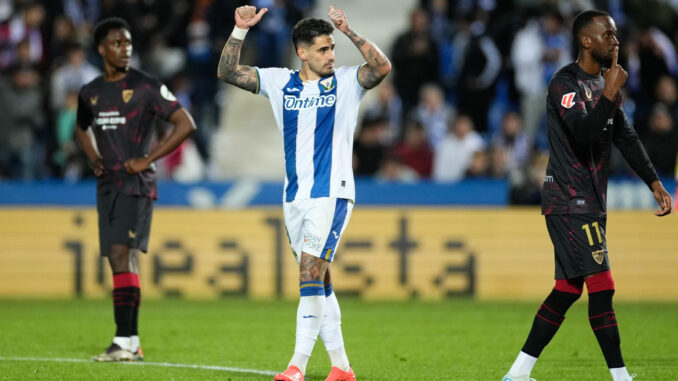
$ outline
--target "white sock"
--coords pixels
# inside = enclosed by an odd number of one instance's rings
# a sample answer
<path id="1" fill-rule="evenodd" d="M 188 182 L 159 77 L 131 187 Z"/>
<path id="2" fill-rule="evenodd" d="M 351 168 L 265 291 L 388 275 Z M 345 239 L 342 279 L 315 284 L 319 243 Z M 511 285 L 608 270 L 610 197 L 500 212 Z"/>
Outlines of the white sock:
<path id="1" fill-rule="evenodd" d="M 131 350 L 131 341 L 130 337 L 123 337 L 115 336 L 112 343 L 116 344 L 125 350 Z"/>
<path id="2" fill-rule="evenodd" d="M 306 355 L 296 352 L 293 355 L 293 356 L 288 365 L 288 367 L 292 365 L 296 366 L 300 370 L 302 374 L 305 374 L 307 364 L 310 357 Z"/>
<path id="3" fill-rule="evenodd" d="M 130 336 L 131 347 L 131 351 L 134 353 L 135 352 L 139 349 L 140 345 L 140 339 L 138 335 L 132 335 L 134 336 Z"/>
<path id="4" fill-rule="evenodd" d="M 524 376 L 529 376 L 533 367 L 535 364 L 538 358 L 529 355 L 521 351 L 509 371 L 509 375 L 517 377 Z"/>
<path id="5" fill-rule="evenodd" d="M 331 361 L 331 366 L 340 368 L 345 371 L 349 371 L 350 365 L 345 350 L 341 328 L 341 314 L 338 302 L 335 294 L 333 291 L 326 299 L 325 311 L 320 330 L 320 334 Z"/>
<path id="6" fill-rule="evenodd" d="M 304 373 L 308 359 L 311 355 L 320 330 L 325 304 L 325 298 L 324 293 L 320 295 L 315 295 L 301 296 L 297 313 L 297 319 L 295 353 L 289 365 L 295 365 Z"/>
<path id="7" fill-rule="evenodd" d="M 618 368 L 609 368 L 613 381 L 627 381 L 631 380 L 631 377 L 628 372 L 626 368 L 627 367 L 622 367 Z"/>

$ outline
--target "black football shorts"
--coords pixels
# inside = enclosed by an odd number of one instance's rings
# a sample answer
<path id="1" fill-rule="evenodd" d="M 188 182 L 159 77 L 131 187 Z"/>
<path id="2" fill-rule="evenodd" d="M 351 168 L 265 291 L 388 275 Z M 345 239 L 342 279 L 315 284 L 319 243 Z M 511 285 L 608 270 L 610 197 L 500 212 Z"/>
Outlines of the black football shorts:
<path id="1" fill-rule="evenodd" d="M 108 256 L 111 245 L 123 245 L 146 252 L 148 245 L 153 207 L 153 200 L 147 197 L 131 196 L 116 192 L 97 195 L 97 205 L 99 226 L 100 256 Z"/>
<path id="2" fill-rule="evenodd" d="M 555 261 L 555 279 L 571 279 L 610 270 L 605 234 L 606 224 L 606 216 L 595 214 L 570 214 L 568 215 L 546 215 L 546 223 L 549 234 L 554 247 Z"/>

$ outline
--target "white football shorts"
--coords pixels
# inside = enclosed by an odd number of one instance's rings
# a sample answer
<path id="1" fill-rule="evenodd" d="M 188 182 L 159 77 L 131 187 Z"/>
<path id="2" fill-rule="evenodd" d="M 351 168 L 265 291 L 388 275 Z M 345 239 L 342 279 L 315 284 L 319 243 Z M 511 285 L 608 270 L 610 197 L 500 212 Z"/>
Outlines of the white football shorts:
<path id="1" fill-rule="evenodd" d="M 352 200 L 330 197 L 297 200 L 283 203 L 284 219 L 288 237 L 295 259 L 299 264 L 302 251 L 332 263 L 337 246 L 350 218 L 354 204 Z"/>

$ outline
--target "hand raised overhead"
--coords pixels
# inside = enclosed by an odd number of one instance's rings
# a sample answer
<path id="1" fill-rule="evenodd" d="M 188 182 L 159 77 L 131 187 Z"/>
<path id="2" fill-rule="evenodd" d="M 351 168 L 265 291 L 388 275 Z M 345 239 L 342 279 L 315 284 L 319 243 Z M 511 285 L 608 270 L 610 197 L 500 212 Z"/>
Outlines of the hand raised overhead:
<path id="1" fill-rule="evenodd" d="M 241 6 L 236 9 L 235 14 L 235 21 L 237 27 L 243 29 L 247 29 L 257 24 L 268 10 L 267 8 L 261 8 L 257 13 L 256 7 L 252 6 Z"/>

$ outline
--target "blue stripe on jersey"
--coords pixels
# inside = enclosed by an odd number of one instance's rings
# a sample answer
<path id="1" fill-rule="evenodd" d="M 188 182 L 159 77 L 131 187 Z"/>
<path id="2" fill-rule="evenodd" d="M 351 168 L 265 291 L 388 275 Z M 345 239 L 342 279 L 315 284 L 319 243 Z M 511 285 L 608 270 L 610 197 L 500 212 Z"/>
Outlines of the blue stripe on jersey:
<path id="1" fill-rule="evenodd" d="M 298 127 L 298 110 L 289 110 L 283 107 L 283 139 L 285 159 L 286 174 L 288 182 L 287 187 L 285 191 L 286 195 L 286 201 L 290 202 L 294 200 L 298 189 L 298 178 L 296 170 L 296 143 Z M 283 87 L 284 96 L 294 96 L 299 98 L 303 88 L 303 83 L 299 77 L 297 72 L 290 74 L 290 79 L 287 84 Z M 287 89 L 298 89 L 298 91 L 291 92 Z"/>
<path id="2" fill-rule="evenodd" d="M 331 262 L 333 259 L 338 241 L 346 218 L 348 201 L 347 199 L 337 198 L 333 220 L 331 227 L 330 232 L 326 241 L 325 246 L 321 252 L 321 258 Z"/>
<path id="3" fill-rule="evenodd" d="M 328 197 L 330 193 L 330 179 L 332 163 L 332 145 L 336 105 L 336 100 L 330 107 L 321 107 L 317 108 L 316 121 L 316 126 L 314 136 L 314 182 L 311 191 L 311 198 Z M 334 95 L 336 98 L 337 90 L 336 74 L 331 77 L 330 89 L 326 89 L 327 78 L 320 80 L 318 84 L 321 95 Z"/>

